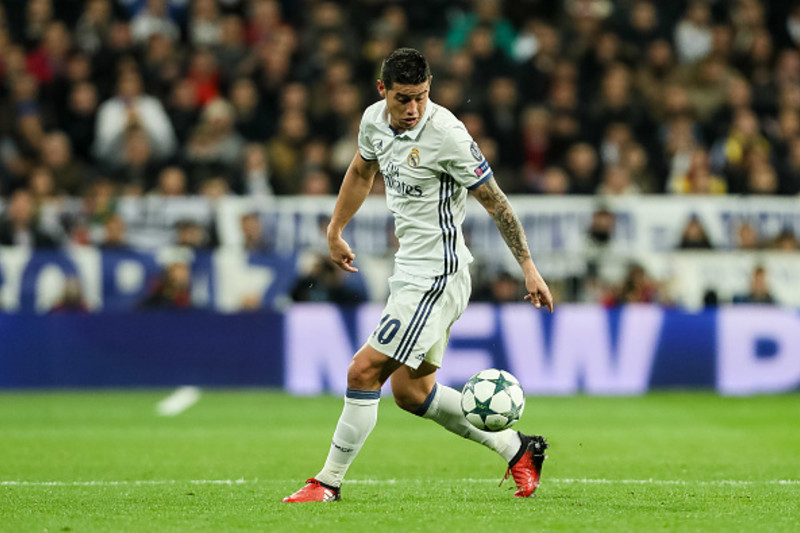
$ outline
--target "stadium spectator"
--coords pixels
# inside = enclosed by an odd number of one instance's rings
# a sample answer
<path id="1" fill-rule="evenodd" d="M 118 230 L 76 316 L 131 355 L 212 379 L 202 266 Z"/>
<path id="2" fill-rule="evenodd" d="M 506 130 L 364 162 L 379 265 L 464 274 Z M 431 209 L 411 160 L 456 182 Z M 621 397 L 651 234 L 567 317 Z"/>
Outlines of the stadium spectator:
<path id="1" fill-rule="evenodd" d="M 678 175 L 673 175 L 668 184 L 668 191 L 678 194 L 724 194 L 727 189 L 727 183 L 720 177 L 711 173 L 710 164 L 708 154 L 703 148 L 697 148 L 692 153 L 688 169 L 684 174 Z"/>
<path id="2" fill-rule="evenodd" d="M 665 113 L 662 113 L 662 106 L 666 99 L 667 90 L 677 88 L 669 83 L 675 75 L 675 61 L 673 49 L 667 39 L 657 39 L 649 44 L 634 74 L 633 82 L 636 89 L 641 95 L 644 101 L 650 109 L 650 113 L 654 118 L 663 120 Z"/>
<path id="3" fill-rule="evenodd" d="M 133 38 L 136 43 L 143 44 L 147 42 L 152 35 L 159 34 L 165 36 L 172 42 L 176 42 L 180 37 L 180 31 L 178 27 L 170 17 L 168 11 L 167 0 L 147 0 L 145 8 L 138 12 L 131 20 L 131 30 Z"/>
<path id="4" fill-rule="evenodd" d="M 34 200 L 30 192 L 25 189 L 19 189 L 10 196 L 6 211 L 0 219 L 0 246 L 20 246 L 40 248 L 52 248 L 58 245 L 57 240 L 41 228 L 35 210 Z"/>
<path id="5" fill-rule="evenodd" d="M 196 221 L 189 219 L 179 220 L 175 225 L 175 246 L 184 247 L 196 251 L 202 250 L 208 248 L 209 244 L 208 236 L 203 226 Z"/>
<path id="6" fill-rule="evenodd" d="M 329 257 L 317 256 L 308 272 L 296 282 L 291 292 L 292 300 L 299 302 L 328 302 L 343 305 L 353 305 L 367 301 L 367 294 L 358 284 L 358 278 L 351 276 L 346 276 L 343 270 L 339 269 Z"/>
<path id="7" fill-rule="evenodd" d="M 105 177 L 92 182 L 83 198 L 83 214 L 85 215 L 88 226 L 93 229 L 102 227 L 109 218 L 115 214 L 117 210 L 118 198 L 117 191 L 113 182 Z"/>
<path id="8" fill-rule="evenodd" d="M 462 12 L 447 31 L 447 46 L 452 50 L 459 50 L 468 42 L 470 37 L 477 28 L 482 27 L 487 28 L 492 45 L 509 57 L 513 56 L 514 41 L 516 37 L 513 25 L 503 15 L 503 2 L 499 0 L 473 0 L 471 11 Z"/>
<path id="9" fill-rule="evenodd" d="M 114 165 L 109 165 L 109 175 L 119 188 L 125 191 L 126 195 L 140 196 L 153 186 L 153 181 L 158 173 L 158 165 L 153 155 L 148 137 L 145 131 L 139 127 L 131 127 L 125 134 L 123 141 L 122 153 L 118 155 L 121 159 Z"/>
<path id="10" fill-rule="evenodd" d="M 709 56 L 685 71 L 683 75 L 676 79 L 686 86 L 689 99 L 695 116 L 699 122 L 705 123 L 711 120 L 715 111 L 721 107 L 727 98 L 730 82 L 735 76 L 735 72 L 719 56 Z"/>
<path id="11" fill-rule="evenodd" d="M 61 22 L 54 21 L 48 24 L 42 37 L 40 45 L 27 56 L 27 67 L 29 72 L 34 75 L 41 84 L 50 84 L 65 75 L 68 55 L 71 47 L 71 38 L 66 26 Z"/>
<path id="12" fill-rule="evenodd" d="M 765 161 L 761 162 L 751 163 L 747 176 L 746 193 L 753 195 L 774 195 L 778 193 L 779 189 L 779 184 L 777 175 L 771 164 Z"/>
<path id="13" fill-rule="evenodd" d="M 615 296 L 614 304 L 618 305 L 636 303 L 656 303 L 665 300 L 665 295 L 661 294 L 659 284 L 647 274 L 646 270 L 641 265 L 635 264 L 631 264 L 628 268 L 627 272 Z"/>
<path id="14" fill-rule="evenodd" d="M 126 70 L 119 75 L 116 96 L 102 103 L 98 111 L 94 155 L 105 164 L 118 164 L 120 149 L 131 130 L 139 130 L 145 134 L 149 147 L 153 154 L 154 159 L 165 159 L 175 152 L 175 135 L 168 117 L 160 101 L 143 93 L 141 75 L 134 70 Z"/>
<path id="15" fill-rule="evenodd" d="M 536 47 L 532 52 L 531 58 L 521 65 L 518 74 L 520 94 L 522 100 L 526 103 L 536 103 L 544 99 L 548 85 L 552 81 L 550 77 L 554 70 L 557 63 L 562 56 L 561 35 L 557 28 L 541 20 L 534 20 L 529 22 L 533 36 L 536 40 Z"/>
<path id="16" fill-rule="evenodd" d="M 50 309 L 50 314 L 87 313 L 89 310 L 83 295 L 82 287 L 79 277 L 71 276 L 65 279 L 62 293 L 60 298 Z"/>
<path id="17" fill-rule="evenodd" d="M 220 96 L 220 77 L 215 55 L 208 49 L 200 49 L 192 55 L 187 78 L 195 85 L 197 100 L 200 105 L 204 107 Z"/>
<path id="18" fill-rule="evenodd" d="M 233 14 L 222 17 L 220 28 L 220 39 L 218 44 L 212 48 L 216 56 L 223 82 L 229 83 L 238 76 L 243 75 L 250 67 L 247 63 L 252 59 L 245 42 L 244 24 L 239 16 Z"/>
<path id="19" fill-rule="evenodd" d="M 644 146 L 636 142 L 627 142 L 621 146 L 620 160 L 620 164 L 629 173 L 632 182 L 642 193 L 653 193 L 660 192 L 659 183 L 650 163 L 650 159 Z"/>
<path id="20" fill-rule="evenodd" d="M 587 229 L 587 235 L 590 246 L 598 250 L 606 247 L 612 240 L 616 226 L 616 216 L 612 211 L 605 207 L 598 207 L 592 214 L 589 226 Z"/>
<path id="21" fill-rule="evenodd" d="M 253 0 L 250 4 L 249 23 L 246 30 L 247 42 L 252 45 L 256 45 L 269 41 L 276 31 L 284 24 L 282 19 L 280 3 L 275 0 Z M 314 10 L 315 13 L 320 10 Z"/>
<path id="22" fill-rule="evenodd" d="M 545 169 L 544 174 L 540 182 L 538 192 L 548 195 L 563 195 L 569 193 L 569 177 L 561 167 L 553 166 Z"/>
<path id="23" fill-rule="evenodd" d="M 300 189 L 301 174 L 303 163 L 303 151 L 307 140 L 309 128 L 307 119 L 301 111 L 286 111 L 279 120 L 277 134 L 267 144 L 268 164 L 273 173 L 273 186 L 276 194 L 297 194 Z"/>
<path id="24" fill-rule="evenodd" d="M 357 146 L 357 138 L 361 117 L 354 115 L 348 121 L 348 126 L 346 132 L 335 141 L 331 147 L 330 152 L 329 163 L 330 169 L 334 176 L 343 176 L 347 169 L 352 159 L 352 154 Z"/>
<path id="25" fill-rule="evenodd" d="M 112 21 L 112 8 L 109 0 L 87 0 L 82 14 L 76 24 L 74 32 L 75 38 L 75 43 L 78 48 L 86 53 L 94 55 L 106 44 L 111 27 Z"/>
<path id="26" fill-rule="evenodd" d="M 570 176 L 570 193 L 575 194 L 593 194 L 598 184 L 598 159 L 596 151 L 591 144 L 585 143 L 577 143 L 568 150 L 566 157 L 566 169 Z"/>
<path id="27" fill-rule="evenodd" d="M 234 129 L 235 111 L 229 102 L 219 97 L 208 104 L 202 111 L 200 122 L 193 131 L 186 146 L 183 156 L 188 171 L 189 179 L 195 189 L 201 183 L 212 176 L 225 175 L 233 175 L 240 163 L 245 145 L 245 141 Z"/>
<path id="28" fill-rule="evenodd" d="M 231 193 L 230 180 L 226 175 L 213 175 L 201 181 L 199 188 L 199 193 L 214 204 L 218 200 L 226 196 Z"/>
<path id="29" fill-rule="evenodd" d="M 743 222 L 737 227 L 736 241 L 735 245 L 738 250 L 749 251 L 761 249 L 762 245 L 759 235 L 753 225 L 748 222 Z"/>
<path id="30" fill-rule="evenodd" d="M 681 250 L 707 250 L 714 249 L 703 225 L 698 216 L 692 215 L 684 227 L 678 247 Z"/>
<path id="31" fill-rule="evenodd" d="M 772 246 L 773 249 L 783 252 L 797 252 L 800 248 L 800 242 L 794 232 L 790 227 L 786 227 L 778 234 L 773 241 Z"/>
<path id="32" fill-rule="evenodd" d="M 711 9 L 706 0 L 690 0 L 685 12 L 675 29 L 674 40 L 680 61 L 686 63 L 693 63 L 706 57 L 711 50 L 712 41 L 711 18 Z"/>
<path id="33" fill-rule="evenodd" d="M 100 244 L 100 248 L 107 251 L 119 251 L 129 249 L 126 233 L 126 225 L 124 220 L 119 214 L 113 214 L 105 222 L 103 236 L 102 240 Z"/>
<path id="34" fill-rule="evenodd" d="M 53 4 L 51 0 L 29 0 L 26 4 L 24 26 L 22 34 L 23 40 L 22 44 L 28 49 L 32 49 L 36 47 L 44 37 L 47 28 L 54 18 L 53 8 Z"/>
<path id="35" fill-rule="evenodd" d="M 519 302 L 521 294 L 524 294 L 524 288 L 522 282 L 507 271 L 501 271 L 482 286 L 477 287 L 473 293 L 472 300 L 477 301 L 489 302 L 494 304 L 515 303 Z"/>
<path id="36" fill-rule="evenodd" d="M 195 83 L 187 79 L 183 79 L 176 82 L 172 89 L 166 109 L 177 139 L 180 146 L 184 146 L 197 122 L 200 115 L 200 110 Z"/>
<path id="37" fill-rule="evenodd" d="M 42 164 L 49 169 L 53 176 L 55 189 L 71 196 L 77 196 L 81 194 L 86 184 L 86 171 L 81 163 L 73 158 L 71 145 L 69 137 L 62 131 L 53 131 L 42 138 L 40 154 Z"/>
<path id="38" fill-rule="evenodd" d="M 331 194 L 332 190 L 330 176 L 324 170 L 317 168 L 316 169 L 312 168 L 305 173 L 302 179 L 301 189 L 300 191 L 303 196 L 321 196 Z"/>
<path id="39" fill-rule="evenodd" d="M 243 245 L 244 250 L 251 253 L 262 253 L 271 251 L 273 247 L 272 238 L 266 236 L 263 227 L 259 217 L 258 213 L 252 212 L 243 215 L 240 220 L 242 232 L 244 240 Z"/>
<path id="40" fill-rule="evenodd" d="M 780 193 L 787 195 L 796 195 L 800 193 L 800 135 L 789 140 L 787 149 L 788 154 L 780 170 Z"/>
<path id="41" fill-rule="evenodd" d="M 614 11 L 614 4 L 608 0 L 570 0 L 564 4 L 567 17 L 565 25 L 569 29 L 566 38 L 568 43 L 565 50 L 568 55 L 574 58 L 583 57 L 593 49 L 603 28 L 605 22 Z"/>
<path id="42" fill-rule="evenodd" d="M 256 143 L 251 143 L 246 146 L 244 152 L 244 166 L 240 180 L 239 180 L 243 188 L 243 193 L 252 197 L 270 197 L 274 195 L 270 180 L 270 173 L 263 145 Z"/>
<path id="43" fill-rule="evenodd" d="M 250 142 L 265 142 L 274 130 L 274 119 L 260 99 L 256 85 L 248 78 L 240 78 L 234 81 L 229 92 L 229 98 L 234 110 L 236 131 L 246 140 Z"/>
<path id="44" fill-rule="evenodd" d="M 158 181 L 156 187 L 150 191 L 152 195 L 167 197 L 172 197 L 183 196 L 187 194 L 187 180 L 186 175 L 182 168 L 175 166 L 170 166 L 161 170 L 158 177 Z"/>
<path id="45" fill-rule="evenodd" d="M 96 88 L 91 82 L 79 82 L 72 87 L 60 121 L 60 127 L 68 136 L 75 154 L 86 163 L 92 161 L 91 150 L 94 142 L 96 117 L 98 106 L 98 97 Z"/>
<path id="46" fill-rule="evenodd" d="M 599 141 L 599 155 L 603 165 L 615 165 L 621 163 L 621 155 L 623 146 L 633 142 L 633 133 L 628 125 L 623 122 L 611 122 L 605 129 L 602 136 Z"/>
<path id="47" fill-rule="evenodd" d="M 191 268 L 186 262 L 174 261 L 167 265 L 144 299 L 139 304 L 139 309 L 188 309 L 192 307 L 191 292 Z"/>
<path id="48" fill-rule="evenodd" d="M 96 81 L 99 92 L 103 97 L 114 92 L 117 79 L 114 75 L 119 73 L 121 64 L 138 53 L 134 46 L 129 22 L 122 20 L 114 20 L 111 25 L 106 44 L 93 55 L 94 71 L 102 74 Z"/>
<path id="49" fill-rule="evenodd" d="M 749 289 L 747 292 L 734 295 L 732 300 L 734 304 L 774 304 L 776 301 L 770 291 L 765 268 L 762 266 L 757 266 L 752 271 L 750 280 Z"/>
<path id="50" fill-rule="evenodd" d="M 795 2 L 789 7 L 787 16 L 783 22 L 782 32 L 779 36 L 779 39 L 781 46 L 796 46 L 800 45 L 800 3 Z"/>
<path id="51" fill-rule="evenodd" d="M 222 25 L 221 16 L 217 0 L 195 0 L 192 4 L 190 10 L 190 17 L 188 27 L 188 39 L 191 44 L 195 46 L 208 47 L 213 47 L 217 45 L 221 42 L 222 34 Z"/>
<path id="52" fill-rule="evenodd" d="M 639 56 L 647 49 L 650 44 L 659 39 L 664 37 L 658 11 L 652 0 L 636 0 L 628 11 L 628 16 L 623 25 L 620 33 L 624 41 L 629 47 L 629 53 L 633 55 Z"/>
<path id="53" fill-rule="evenodd" d="M 734 116 L 731 128 L 727 136 L 718 140 L 711 149 L 711 159 L 712 169 L 722 171 L 726 178 L 729 192 L 742 193 L 747 191 L 748 156 L 754 151 L 768 152 L 770 147 L 768 140 L 761 134 L 757 115 L 751 109 L 740 109 Z"/>
<path id="54" fill-rule="evenodd" d="M 148 39 L 144 51 L 144 55 L 139 68 L 139 62 L 125 66 L 130 70 L 141 70 L 145 89 L 160 102 L 168 95 L 169 91 L 181 74 L 181 60 L 178 54 L 179 47 L 161 34 L 155 34 Z"/>
<path id="55" fill-rule="evenodd" d="M 604 171 L 602 179 L 597 189 L 597 194 L 615 196 L 641 194 L 639 187 L 632 181 L 629 171 L 625 167 L 617 165 L 608 165 Z"/>

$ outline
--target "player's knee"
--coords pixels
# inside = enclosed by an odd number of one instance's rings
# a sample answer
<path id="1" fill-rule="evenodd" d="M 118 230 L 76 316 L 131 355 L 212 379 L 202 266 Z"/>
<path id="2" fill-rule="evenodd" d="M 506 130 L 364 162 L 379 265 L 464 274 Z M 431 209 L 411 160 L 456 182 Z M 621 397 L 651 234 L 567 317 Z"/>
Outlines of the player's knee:
<path id="1" fill-rule="evenodd" d="M 380 386 L 380 368 L 377 368 L 358 358 L 355 358 L 348 367 L 347 382 L 348 388 L 360 390 L 373 390 Z"/>

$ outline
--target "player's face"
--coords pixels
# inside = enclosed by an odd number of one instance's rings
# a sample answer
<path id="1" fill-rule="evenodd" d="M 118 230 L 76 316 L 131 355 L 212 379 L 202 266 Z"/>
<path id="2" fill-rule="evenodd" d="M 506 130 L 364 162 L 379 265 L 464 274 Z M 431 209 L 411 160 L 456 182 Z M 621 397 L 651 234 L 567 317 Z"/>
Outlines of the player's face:
<path id="1" fill-rule="evenodd" d="M 413 128 L 420 120 L 424 114 L 428 100 L 430 85 L 430 79 L 422 84 L 414 85 L 401 84 L 395 83 L 390 90 L 379 80 L 378 85 L 379 92 L 386 100 L 390 116 L 390 123 L 394 129 L 401 132 Z"/>

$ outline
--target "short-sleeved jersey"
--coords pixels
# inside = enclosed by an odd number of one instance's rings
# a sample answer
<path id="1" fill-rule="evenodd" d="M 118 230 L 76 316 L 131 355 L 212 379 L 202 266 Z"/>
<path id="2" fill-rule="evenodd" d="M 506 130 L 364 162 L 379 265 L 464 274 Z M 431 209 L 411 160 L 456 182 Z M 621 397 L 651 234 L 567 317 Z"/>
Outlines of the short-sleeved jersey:
<path id="1" fill-rule="evenodd" d="M 390 126 L 388 110 L 384 99 L 367 108 L 363 115 L 359 130 L 358 143 L 361 157 L 368 161 L 377 161 L 386 186 L 386 202 L 395 219 L 395 232 L 400 244 L 395 259 L 397 268 L 417 275 L 434 276 L 453 273 L 467 266 L 473 259 L 465 244 L 461 227 L 465 217 L 467 191 L 477 187 L 492 177 L 493 172 L 477 145 L 461 122 L 447 109 L 429 101 L 423 116 L 414 128 L 398 133 Z"/>

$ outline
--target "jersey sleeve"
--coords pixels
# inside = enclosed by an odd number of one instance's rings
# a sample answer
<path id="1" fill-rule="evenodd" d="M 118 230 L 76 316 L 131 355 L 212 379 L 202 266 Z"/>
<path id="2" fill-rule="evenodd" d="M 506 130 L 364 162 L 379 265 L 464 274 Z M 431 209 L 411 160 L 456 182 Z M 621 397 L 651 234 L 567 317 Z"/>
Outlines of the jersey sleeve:
<path id="1" fill-rule="evenodd" d="M 454 178 L 456 182 L 470 190 L 475 189 L 493 176 L 493 171 L 478 145 L 467 131 L 463 124 L 459 123 L 451 128 L 443 144 L 442 166 L 447 173 Z"/>
<path id="2" fill-rule="evenodd" d="M 358 150 L 362 158 L 366 161 L 377 161 L 377 155 L 369 138 L 370 128 L 370 121 L 367 115 L 369 113 L 365 112 L 360 123 L 358 135 Z"/>

